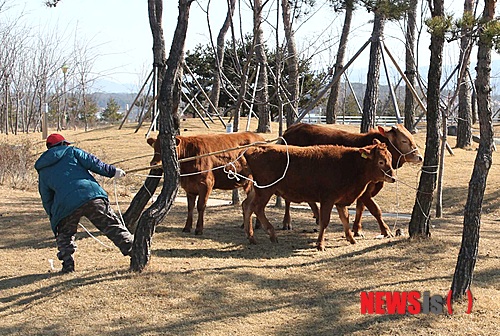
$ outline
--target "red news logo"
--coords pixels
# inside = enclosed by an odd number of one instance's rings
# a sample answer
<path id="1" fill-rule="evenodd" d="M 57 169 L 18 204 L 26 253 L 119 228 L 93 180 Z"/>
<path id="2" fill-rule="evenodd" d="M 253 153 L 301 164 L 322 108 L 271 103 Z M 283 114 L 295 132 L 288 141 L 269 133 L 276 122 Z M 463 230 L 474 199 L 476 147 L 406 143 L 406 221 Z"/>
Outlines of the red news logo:
<path id="1" fill-rule="evenodd" d="M 446 299 L 440 295 L 435 295 L 431 296 L 429 291 L 423 292 L 423 295 L 417 291 L 401 292 L 397 291 L 393 292 L 377 291 L 375 292 L 360 292 L 361 314 L 371 314 L 383 315 L 387 314 L 391 315 L 394 314 L 403 315 L 407 313 L 412 314 L 430 314 L 428 313 L 440 314 L 445 312 L 445 306 L 447 306 L 447 310 L 450 315 L 453 314 L 452 303 L 452 291 L 449 292 Z M 468 300 L 468 305 L 467 314 L 471 314 L 473 299 L 472 294 L 469 289 L 467 292 Z"/>

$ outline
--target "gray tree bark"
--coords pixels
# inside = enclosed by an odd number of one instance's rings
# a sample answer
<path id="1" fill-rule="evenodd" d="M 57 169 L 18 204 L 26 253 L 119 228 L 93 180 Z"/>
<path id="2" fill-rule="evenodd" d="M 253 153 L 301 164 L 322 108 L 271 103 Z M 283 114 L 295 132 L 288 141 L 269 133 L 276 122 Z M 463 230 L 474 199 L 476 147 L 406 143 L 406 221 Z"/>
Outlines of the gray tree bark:
<path id="1" fill-rule="evenodd" d="M 179 134 L 179 126 L 178 107 L 180 100 L 180 90 L 183 56 L 190 7 L 193 0 L 179 0 L 179 12 L 177 24 L 172 42 L 169 56 L 166 62 L 166 67 L 163 73 L 163 81 L 160 89 L 158 101 L 160 113 L 159 118 L 159 132 L 158 139 L 161 145 L 164 176 L 163 188 L 157 200 L 140 217 L 135 234 L 130 267 L 132 271 L 141 272 L 146 266 L 150 259 L 152 238 L 157 224 L 161 222 L 170 210 L 177 195 L 180 171 L 179 164 L 177 158 L 175 136 Z M 149 8 L 154 10 L 155 30 L 152 26 L 153 35 L 164 41 L 161 26 L 162 0 L 156 0 L 155 8 Z M 159 53 L 163 51 L 154 49 L 154 53 Z"/>
<path id="2" fill-rule="evenodd" d="M 299 71 L 298 58 L 294 34 L 291 21 L 290 6 L 288 0 L 282 0 L 282 13 L 284 26 L 285 36 L 287 43 L 287 51 L 286 62 L 288 70 L 288 79 L 287 88 L 289 95 L 290 104 L 286 104 L 284 107 L 287 127 L 291 126 L 295 120 L 295 116 L 298 111 L 299 91 Z"/>
<path id="3" fill-rule="evenodd" d="M 380 64 L 381 56 L 380 40 L 383 38 L 383 33 L 385 24 L 385 20 L 382 14 L 375 12 L 374 19 L 370 50 L 370 55 L 367 78 L 367 83 L 363 103 L 363 113 L 360 130 L 363 133 L 367 132 L 371 129 L 375 127 L 375 119 L 376 111 L 379 95 Z"/>
<path id="4" fill-rule="evenodd" d="M 162 22 L 163 6 L 163 0 L 148 0 L 148 9 L 149 23 L 153 38 L 153 67 L 158 67 L 158 77 L 157 79 L 158 87 L 161 88 L 164 76 L 166 60 L 165 44 L 163 34 Z M 160 179 L 155 177 L 148 177 L 136 195 L 135 195 L 123 216 L 124 223 L 129 230 L 129 231 L 134 232 L 136 228 L 138 220 L 148 202 L 151 198 L 159 184 Z M 149 175 L 161 176 L 162 170 L 151 170 Z"/>
<path id="5" fill-rule="evenodd" d="M 208 110 L 210 114 L 216 112 L 212 106 L 218 107 L 221 87 L 221 74 L 223 70 L 223 65 L 225 50 L 225 37 L 230 27 L 231 23 L 234 13 L 236 0 L 228 0 L 228 11 L 224 22 L 221 28 L 217 37 L 216 64 L 215 63 L 213 83 L 212 89 L 210 93 L 210 100 L 213 104 L 209 104 Z"/>
<path id="6" fill-rule="evenodd" d="M 489 170 L 492 164 L 493 139 L 494 131 L 492 125 L 491 94 L 490 80 L 491 76 L 491 59 L 492 43 L 490 38 L 481 33 L 478 45 L 477 68 L 477 75 L 475 83 L 477 94 L 478 112 L 480 127 L 480 142 L 469 186 L 468 196 L 465 208 L 462 241 L 451 288 L 453 300 L 458 300 L 469 290 L 472 282 L 474 269 L 478 253 L 482 204 Z M 482 17 L 484 24 L 494 19 L 496 0 L 485 0 L 485 6 Z"/>
<path id="7" fill-rule="evenodd" d="M 464 26 L 462 29 L 460 59 L 464 63 L 461 69 L 461 73 L 459 76 L 460 79 L 461 77 L 458 100 L 459 98 L 457 128 L 456 147 L 461 148 L 465 148 L 471 146 L 472 142 L 472 108 L 471 85 L 469 78 L 465 72 L 470 66 L 471 38 L 469 34 L 470 28 Z M 471 14 L 475 5 L 475 0 L 465 0 L 464 5 L 464 17 L 466 13 Z"/>
<path id="8" fill-rule="evenodd" d="M 410 84 L 415 87 L 417 69 L 416 64 L 415 50 L 416 34 L 416 29 L 417 25 L 416 21 L 418 1 L 416 0 L 410 0 L 410 6 L 407 15 L 406 45 L 406 51 L 405 64 L 406 68 L 405 73 Z M 415 116 L 415 100 L 411 89 L 406 84 L 405 93 L 404 125 L 410 132 L 414 132 Z"/>
<path id="9" fill-rule="evenodd" d="M 423 165 L 426 171 L 421 176 L 409 226 L 409 234 L 411 238 L 425 238 L 430 237 L 430 212 L 432 204 L 434 191 L 436 187 L 439 147 L 440 80 L 442 75 L 442 59 L 444 43 L 444 33 L 440 33 L 432 32 L 430 48 L 431 54 L 428 75 L 427 116 L 427 128 L 426 145 Z M 432 18 L 443 17 L 444 13 L 444 0 L 429 0 Z"/>
<path id="10" fill-rule="evenodd" d="M 259 76 L 257 86 L 255 101 L 257 107 L 259 118 L 257 132 L 263 133 L 267 133 L 271 132 L 270 111 L 268 102 L 269 98 L 268 92 L 267 61 L 267 57 L 265 51 L 265 43 L 263 35 L 263 31 L 261 26 L 263 5 L 261 0 L 254 0 L 254 25 L 255 43 L 255 53 L 257 62 L 260 66 Z"/>
<path id="11" fill-rule="evenodd" d="M 345 0 L 345 14 L 343 27 L 340 39 L 337 53 L 336 60 L 334 67 L 334 72 L 333 77 L 335 78 L 342 69 L 343 69 L 346 49 L 354 10 L 354 0 Z M 337 112 L 337 105 L 340 88 L 340 77 L 339 80 L 334 83 L 331 88 L 327 103 L 326 110 L 326 124 L 333 124 L 336 122 Z"/>
<path id="12" fill-rule="evenodd" d="M 138 220 L 148 202 L 149 201 L 159 185 L 160 178 L 164 172 L 160 169 L 154 169 L 149 171 L 149 175 L 146 179 L 144 183 L 134 197 L 125 213 L 124 212 L 123 216 L 124 223 L 130 232 L 135 232 Z"/>

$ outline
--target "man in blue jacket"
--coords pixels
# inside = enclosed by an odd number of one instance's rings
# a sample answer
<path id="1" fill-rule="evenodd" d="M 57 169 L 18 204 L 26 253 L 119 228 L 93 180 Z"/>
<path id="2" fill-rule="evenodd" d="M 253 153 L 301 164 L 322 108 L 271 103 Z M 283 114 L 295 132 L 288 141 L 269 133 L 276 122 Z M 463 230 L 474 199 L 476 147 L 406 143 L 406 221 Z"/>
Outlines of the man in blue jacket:
<path id="1" fill-rule="evenodd" d="M 74 263 L 73 254 L 76 250 L 75 237 L 80 218 L 85 216 L 118 247 L 123 255 L 130 255 L 134 237 L 111 209 L 107 194 L 88 171 L 104 176 L 119 178 L 125 176 L 125 171 L 103 162 L 93 155 L 73 146 L 61 135 L 56 133 L 50 135 L 46 141 L 47 151 L 42 154 L 35 164 L 35 168 L 39 175 L 39 190 L 44 208 L 50 219 L 52 229 L 55 235 L 58 249 L 57 258 L 62 261 L 62 273 L 74 272 Z"/>

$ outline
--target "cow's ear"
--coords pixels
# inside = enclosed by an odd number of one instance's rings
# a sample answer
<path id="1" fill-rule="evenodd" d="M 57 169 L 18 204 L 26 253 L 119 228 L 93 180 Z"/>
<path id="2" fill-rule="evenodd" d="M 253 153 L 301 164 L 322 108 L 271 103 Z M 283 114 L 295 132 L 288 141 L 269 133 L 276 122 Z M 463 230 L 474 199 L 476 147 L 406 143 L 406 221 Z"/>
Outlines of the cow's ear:
<path id="1" fill-rule="evenodd" d="M 180 139 L 177 137 L 175 137 L 176 146 L 179 146 L 180 142 L 181 144 L 181 139 Z"/>
<path id="2" fill-rule="evenodd" d="M 380 126 L 377 126 L 378 128 L 379 133 L 384 136 L 387 137 L 386 133 L 386 129 L 385 131 L 384 127 Z"/>
<path id="3" fill-rule="evenodd" d="M 148 137 L 147 142 L 151 147 L 154 147 L 154 142 L 155 144 L 156 140 L 155 138 L 149 138 Z"/>
<path id="4" fill-rule="evenodd" d="M 379 139 L 374 138 L 373 140 L 373 144 L 376 145 L 381 144 L 381 141 L 377 140 Z"/>
<path id="5" fill-rule="evenodd" d="M 360 153 L 362 158 L 367 159 L 372 158 L 372 154 L 371 154 L 370 150 L 364 147 L 363 148 L 359 148 L 359 153 Z"/>

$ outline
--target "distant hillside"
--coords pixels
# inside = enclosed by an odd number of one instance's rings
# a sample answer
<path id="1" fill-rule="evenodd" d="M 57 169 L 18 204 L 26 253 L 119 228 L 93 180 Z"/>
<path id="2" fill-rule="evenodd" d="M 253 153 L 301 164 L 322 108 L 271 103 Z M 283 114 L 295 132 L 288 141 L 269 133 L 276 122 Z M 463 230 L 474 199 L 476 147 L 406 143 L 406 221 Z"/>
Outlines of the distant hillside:
<path id="1" fill-rule="evenodd" d="M 90 95 L 97 101 L 99 108 L 106 108 L 108 101 L 112 98 L 120 105 L 121 109 L 125 110 L 127 105 L 131 105 L 136 96 L 136 93 L 113 93 L 101 92 L 97 92 Z"/>

